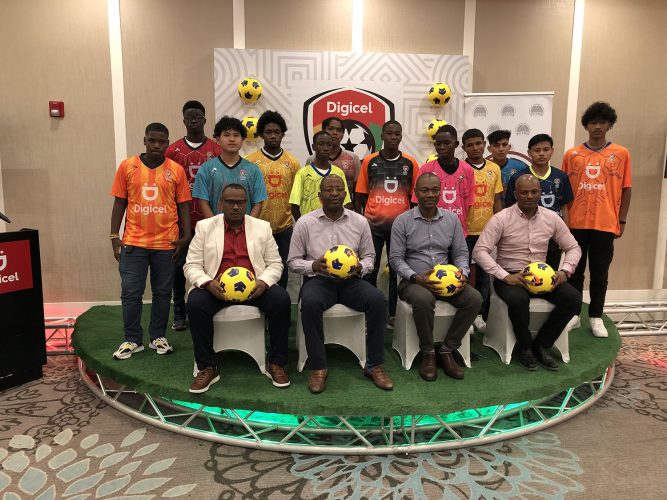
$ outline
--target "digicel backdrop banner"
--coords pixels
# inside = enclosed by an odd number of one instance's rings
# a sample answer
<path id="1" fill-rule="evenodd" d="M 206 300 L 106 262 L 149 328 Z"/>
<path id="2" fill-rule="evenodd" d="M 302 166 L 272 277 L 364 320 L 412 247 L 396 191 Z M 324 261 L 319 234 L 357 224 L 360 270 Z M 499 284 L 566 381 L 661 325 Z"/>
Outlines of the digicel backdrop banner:
<path id="1" fill-rule="evenodd" d="M 226 114 L 242 118 L 246 116 L 258 117 L 266 110 L 277 110 L 287 121 L 288 131 L 283 141 L 283 147 L 293 153 L 302 163 L 309 156 L 313 133 L 321 129 L 321 121 L 330 115 L 343 119 L 345 134 L 341 143 L 344 148 L 355 153 L 362 159 L 366 154 L 380 149 L 380 130 L 383 123 L 390 119 L 397 119 L 403 126 L 403 139 L 401 149 L 423 163 L 434 150 L 432 142 L 425 133 L 426 127 L 434 118 L 443 119 L 452 124 L 462 133 L 464 129 L 464 94 L 469 91 L 469 66 L 467 57 L 426 54 L 401 54 L 287 51 L 276 50 L 214 49 L 215 120 Z M 238 96 L 237 85 L 245 77 L 257 78 L 262 86 L 262 96 L 257 102 L 250 104 L 243 103 Z M 452 88 L 453 96 L 449 104 L 443 107 L 434 106 L 426 97 L 429 89 L 434 82 L 445 82 Z M 246 142 L 242 153 L 246 154 L 260 147 L 262 143 L 261 139 Z"/>
<path id="2" fill-rule="evenodd" d="M 30 243 L 27 239 L 22 241 L 8 242 L 0 243 L 0 294 L 33 288 L 33 279 L 31 265 Z"/>

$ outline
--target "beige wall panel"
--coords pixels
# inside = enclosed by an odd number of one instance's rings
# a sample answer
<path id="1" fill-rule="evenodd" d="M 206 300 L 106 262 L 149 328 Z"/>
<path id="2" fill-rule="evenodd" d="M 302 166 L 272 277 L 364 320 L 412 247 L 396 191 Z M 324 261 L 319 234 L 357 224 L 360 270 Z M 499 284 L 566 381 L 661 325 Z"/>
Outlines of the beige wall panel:
<path id="1" fill-rule="evenodd" d="M 265 0 L 245 0 L 245 19 L 246 49 L 280 49 L 318 51 L 350 51 L 352 32 L 351 25 L 351 0 L 283 0 L 269 2 Z"/>
<path id="2" fill-rule="evenodd" d="M 473 75 L 473 92 L 554 91 L 552 133 L 555 143 L 554 164 L 560 166 L 562 159 L 568 88 L 574 1 L 570 0 L 477 0 L 476 19 L 475 53 Z"/>
<path id="3" fill-rule="evenodd" d="M 169 129 L 172 140 L 185 135 L 181 112 L 182 106 L 189 99 L 201 100 L 207 110 L 208 120 L 206 131 L 210 136 L 215 123 L 213 85 L 213 49 L 219 47 L 233 47 L 232 14 L 232 0 L 205 0 L 194 2 L 186 0 L 121 0 L 121 27 L 122 37 L 128 155 L 132 155 L 143 151 L 143 140 L 145 125 L 155 121 L 164 123 Z"/>
<path id="4" fill-rule="evenodd" d="M 629 148 L 633 164 L 633 194 L 626 232 L 616 243 L 614 260 L 610 274 L 609 289 L 645 289 L 652 288 L 658 214 L 663 170 L 663 158 L 667 120 L 667 95 L 664 90 L 667 73 L 667 57 L 663 49 L 667 46 L 667 4 L 661 0 L 644 0 L 631 3 L 619 0 L 587 0 L 585 19 L 578 113 L 579 118 L 588 105 L 597 100 L 608 101 L 616 110 L 619 116 L 617 124 L 609 134 L 609 139 Z M 588 138 L 585 130 L 579 125 L 576 136 L 578 143 Z"/>
<path id="5" fill-rule="evenodd" d="M 403 0 L 365 0 L 363 41 L 365 51 L 372 52 L 403 53 L 415 53 L 457 55 L 462 55 L 465 0 L 424 0 L 417 2 L 407 2 Z"/>
<path id="6" fill-rule="evenodd" d="M 117 274 L 108 239 L 111 200 L 109 191 L 114 170 L 114 146 L 106 2 L 102 0 L 62 0 L 56 3 L 44 0 L 4 0 L 2 4 L 2 29 L 0 33 L 0 93 L 3 97 L 0 125 L 0 148 L 6 212 L 14 221 L 7 229 L 16 230 L 25 227 L 40 229 L 45 301 L 118 300 Z M 48 116 L 48 100 L 64 100 L 65 119 L 53 119 Z"/>

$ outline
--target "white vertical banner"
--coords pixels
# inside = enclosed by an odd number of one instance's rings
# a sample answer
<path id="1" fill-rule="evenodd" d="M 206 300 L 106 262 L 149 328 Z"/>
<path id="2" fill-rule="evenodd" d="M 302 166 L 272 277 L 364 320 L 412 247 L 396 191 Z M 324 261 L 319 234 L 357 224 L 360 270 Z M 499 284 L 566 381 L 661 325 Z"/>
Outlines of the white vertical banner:
<path id="1" fill-rule="evenodd" d="M 513 93 L 488 93 L 466 94 L 464 98 L 464 117 L 466 129 L 475 128 L 479 129 L 486 135 L 496 130 L 502 129 L 509 130 L 512 135 L 510 141 L 513 153 L 527 161 L 527 146 L 530 138 L 536 134 L 545 133 L 551 135 L 552 124 L 553 92 L 515 92 Z"/>

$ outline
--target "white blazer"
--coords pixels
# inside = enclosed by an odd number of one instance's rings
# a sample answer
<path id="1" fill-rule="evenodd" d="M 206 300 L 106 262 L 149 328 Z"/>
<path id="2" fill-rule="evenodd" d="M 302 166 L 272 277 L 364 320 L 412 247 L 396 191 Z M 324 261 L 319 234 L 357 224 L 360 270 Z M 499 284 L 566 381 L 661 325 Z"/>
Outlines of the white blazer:
<path id="1" fill-rule="evenodd" d="M 224 215 L 220 214 L 213 217 L 199 221 L 196 226 L 195 234 L 189 246 L 186 262 L 183 269 L 188 285 L 188 294 L 195 287 L 199 287 L 208 281 L 215 279 L 218 270 L 223 256 L 225 228 Z M 257 279 L 264 281 L 269 287 L 277 283 L 281 276 L 283 268 L 282 261 L 269 222 L 245 215 L 245 231 L 249 257 Z"/>

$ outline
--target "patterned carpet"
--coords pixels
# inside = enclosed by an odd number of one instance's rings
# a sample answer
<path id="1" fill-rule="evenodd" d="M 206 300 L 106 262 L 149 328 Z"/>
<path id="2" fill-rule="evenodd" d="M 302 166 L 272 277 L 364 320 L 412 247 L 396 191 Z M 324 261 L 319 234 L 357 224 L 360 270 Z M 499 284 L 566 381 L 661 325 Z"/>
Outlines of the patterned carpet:
<path id="1" fill-rule="evenodd" d="M 100 402 L 79 380 L 74 356 L 50 356 L 43 380 L 0 393 L 0 493 L 3 499 L 92 498 L 226 498 L 408 498 L 413 499 L 453 498 L 574 498 L 578 499 L 605 498 L 667 499 L 664 451 L 667 447 L 667 336 L 624 339 L 613 386 L 590 411 L 547 431 L 499 443 L 454 451 L 383 457 L 341 457 L 274 453 L 217 445 L 176 435 L 139 423 Z"/>

